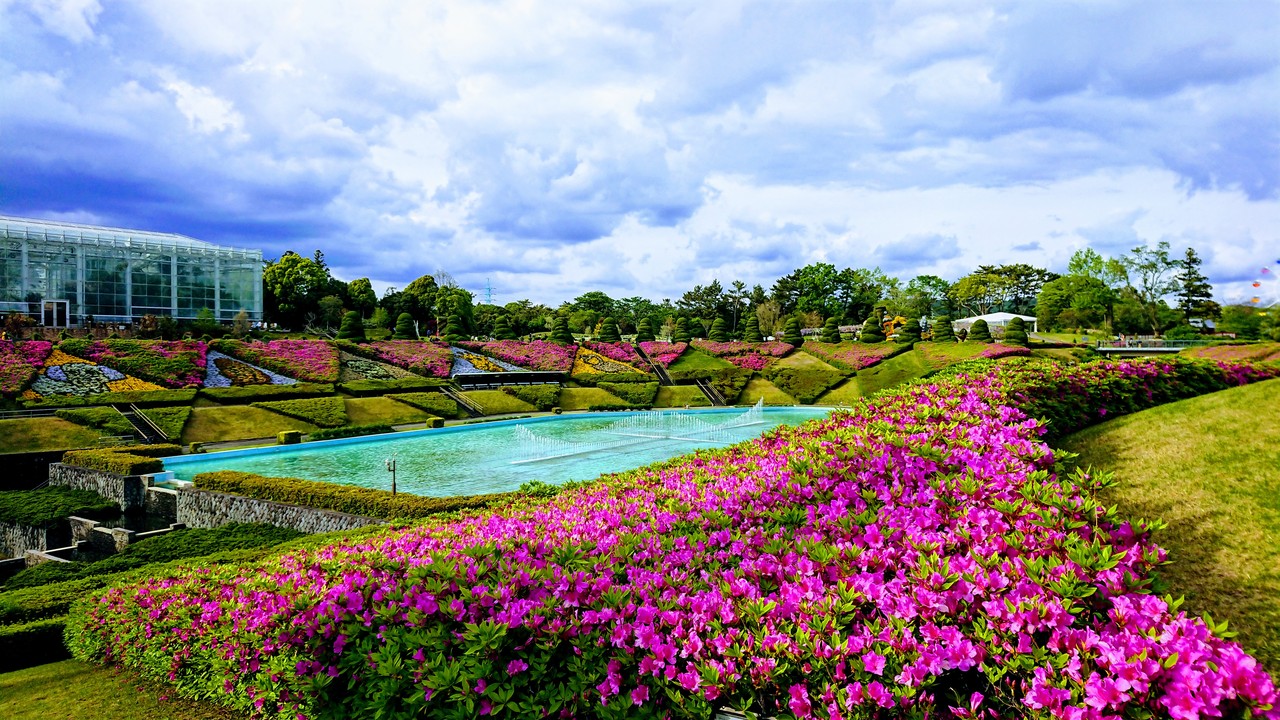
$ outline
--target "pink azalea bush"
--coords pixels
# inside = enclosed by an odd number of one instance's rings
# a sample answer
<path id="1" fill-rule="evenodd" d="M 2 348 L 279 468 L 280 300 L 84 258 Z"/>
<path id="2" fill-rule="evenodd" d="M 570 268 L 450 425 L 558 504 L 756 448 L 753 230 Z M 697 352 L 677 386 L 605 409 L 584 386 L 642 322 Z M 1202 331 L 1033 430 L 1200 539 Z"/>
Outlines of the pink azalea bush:
<path id="1" fill-rule="evenodd" d="M 440 341 L 410 340 L 388 340 L 363 344 L 356 346 L 362 353 L 373 358 L 427 377 L 449 378 L 454 360 L 454 356 L 448 344 Z"/>
<path id="2" fill-rule="evenodd" d="M 0 393 L 12 395 L 22 391 L 35 377 L 52 351 L 53 343 L 46 341 L 22 341 L 0 340 Z"/>
<path id="3" fill-rule="evenodd" d="M 873 366 L 902 350 L 903 346 L 890 343 L 867 343 L 851 342 L 829 343 L 811 340 L 804 343 L 804 351 L 821 359 L 836 367 L 853 372 L 864 368 Z"/>
<path id="4" fill-rule="evenodd" d="M 621 342 L 617 343 L 586 341 L 583 346 L 609 359 L 639 367 L 647 365 L 630 343 Z"/>
<path id="5" fill-rule="evenodd" d="M 114 339 L 103 340 L 69 339 L 61 342 L 58 348 L 67 353 L 162 386 L 172 388 L 197 387 L 203 385 L 207 364 L 207 345 L 201 340 L 148 340 Z"/>
<path id="6" fill-rule="evenodd" d="M 665 368 L 669 366 L 684 353 L 689 343 L 671 343 L 659 341 L 646 341 L 639 344 L 640 348 L 648 355 L 651 360 Z"/>
<path id="7" fill-rule="evenodd" d="M 213 348 L 228 355 L 299 380 L 322 383 L 333 383 L 338 381 L 340 368 L 337 348 L 330 342 L 321 340 L 282 339 L 265 342 L 248 342 L 236 340 L 217 340 L 212 344 Z"/>
<path id="8" fill-rule="evenodd" d="M 1280 343 L 1268 342 L 1259 343 L 1232 345 L 1212 345 L 1186 349 L 1181 354 L 1191 357 L 1233 361 L 1280 361 Z"/>
<path id="9" fill-rule="evenodd" d="M 999 343 L 988 345 L 975 357 L 985 359 L 996 359 L 1005 357 L 1024 356 L 1030 356 L 1031 353 L 1029 349 L 1025 347 L 1004 345 Z"/>
<path id="10" fill-rule="evenodd" d="M 565 345 L 539 340 L 528 341 L 508 340 L 487 342 L 476 342 L 470 341 L 457 343 L 462 347 L 502 360 L 528 370 L 570 372 L 579 346 L 573 344 Z"/>
<path id="11" fill-rule="evenodd" d="M 75 657 L 136 667 L 144 675 L 270 718 L 361 717 L 709 717 L 720 706 L 787 718 L 943 717 L 1105 719 L 1117 718 L 1279 717 L 1274 681 L 1243 650 L 1170 602 L 1149 594 L 1150 572 L 1167 558 L 1145 525 L 1124 522 L 1096 497 L 1106 477 L 1056 473 L 1054 452 L 1039 439 L 1047 427 L 1027 411 L 1047 411 L 1065 430 L 1096 421 L 1103 403 L 1131 409 L 1277 375 L 1277 368 L 1170 361 L 1128 361 L 1067 368 L 1037 362 L 991 365 L 885 393 L 822 421 L 775 429 L 754 441 L 603 479 L 553 496 L 290 554 L 257 565 L 200 567 L 111 588 L 75 605 L 66 627 Z"/>
<path id="12" fill-rule="evenodd" d="M 784 342 L 774 341 L 755 343 L 740 341 L 719 342 L 707 340 L 692 340 L 692 346 L 714 356 L 721 357 L 749 354 L 758 354 L 776 358 L 781 357 L 792 350 L 794 346 Z"/>
<path id="13" fill-rule="evenodd" d="M 753 353 L 744 355 L 733 355 L 725 357 L 726 360 L 738 367 L 751 370 L 760 371 L 773 362 L 774 358 L 758 354 Z"/>

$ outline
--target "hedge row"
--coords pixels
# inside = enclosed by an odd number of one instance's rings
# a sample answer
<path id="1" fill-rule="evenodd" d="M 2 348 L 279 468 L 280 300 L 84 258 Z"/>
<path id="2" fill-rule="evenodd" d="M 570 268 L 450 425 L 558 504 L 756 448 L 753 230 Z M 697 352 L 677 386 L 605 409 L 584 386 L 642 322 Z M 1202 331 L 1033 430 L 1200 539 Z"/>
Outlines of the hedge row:
<path id="1" fill-rule="evenodd" d="M 6 582 L 5 590 L 22 589 L 104 575 L 114 574 L 156 563 L 209 555 L 226 551 L 252 549 L 277 545 L 303 535 L 299 531 L 262 524 L 234 523 L 211 529 L 189 529 L 176 531 L 143 540 L 127 547 L 124 551 L 95 562 L 44 563 L 19 572 Z"/>
<path id="2" fill-rule="evenodd" d="M 420 391 L 449 385 L 449 380 L 434 378 L 408 377 L 389 380 L 359 380 L 337 384 L 337 390 L 356 397 L 375 396 L 387 394 Z"/>
<path id="3" fill-rule="evenodd" d="M 177 390 L 130 391 L 102 393 L 86 396 L 67 396 L 57 395 L 21 401 L 25 408 L 71 407 L 122 404 L 135 404 L 141 407 L 155 407 L 169 405 L 189 404 L 197 395 L 197 389 L 181 389 Z"/>
<path id="4" fill-rule="evenodd" d="M 500 388 L 503 392 L 535 407 L 540 411 L 549 411 L 559 403 L 560 386 L 552 384 L 543 384 L 541 385 L 511 386 L 504 386 Z"/>
<path id="5" fill-rule="evenodd" d="M 60 409 L 55 412 L 55 417 L 83 426 L 118 436 L 125 435 L 132 436 L 136 433 L 134 426 L 120 412 L 110 407 L 89 407 L 87 408 L 78 408 Z"/>
<path id="6" fill-rule="evenodd" d="M 648 383 L 654 381 L 654 375 L 645 373 L 579 373 L 571 376 L 572 380 L 580 385 L 591 387 L 604 383 Z"/>
<path id="7" fill-rule="evenodd" d="M 618 397 L 633 406 L 644 407 L 651 407 L 657 395 L 659 386 L 657 382 L 638 383 L 624 382 L 619 383 L 611 382 L 600 382 L 597 387 Z"/>
<path id="8" fill-rule="evenodd" d="M 121 511 L 117 504 L 91 491 L 58 486 L 51 486 L 34 490 L 22 491 L 11 491 L 0 493 L 0 522 L 43 527 L 73 515 L 90 518 L 116 517 Z"/>
<path id="9" fill-rule="evenodd" d="M 384 424 L 368 424 L 361 425 L 346 426 L 328 429 L 321 429 L 308 434 L 309 441 L 327 440 L 376 434 L 389 433 L 396 431 L 392 426 Z"/>
<path id="10" fill-rule="evenodd" d="M 63 643 L 64 617 L 58 617 L 39 620 L 24 624 L 0 626 L 0 672 L 7 672 L 70 658 L 70 654 Z"/>
<path id="11" fill-rule="evenodd" d="M 136 445 L 112 448 L 67 451 L 61 459 L 64 464 L 123 475 L 135 475 L 159 472 L 163 470 L 163 462 L 157 458 L 181 454 L 181 446 L 168 444 Z"/>
<path id="12" fill-rule="evenodd" d="M 812 368 L 781 367 L 775 363 L 763 371 L 764 377 L 802 404 L 811 404 L 826 391 L 846 378 L 846 374 L 838 371 Z"/>
<path id="13" fill-rule="evenodd" d="M 461 415 L 456 401 L 438 392 L 416 392 L 414 393 L 400 393 L 387 396 L 391 399 L 442 417 L 456 418 Z"/>
<path id="14" fill-rule="evenodd" d="M 251 403 L 252 407 L 264 409 L 307 422 L 323 428 L 332 428 L 344 425 L 349 421 L 343 401 L 340 397 L 321 397 L 316 398 L 258 402 Z"/>
<path id="15" fill-rule="evenodd" d="M 334 392 L 333 384 L 313 383 L 298 383 L 291 385 L 263 385 L 217 388 L 206 388 L 199 391 L 201 396 L 223 403 L 238 404 L 246 404 L 261 400 L 284 398 L 296 399 L 328 396 Z"/>
<path id="16" fill-rule="evenodd" d="M 198 489 L 229 493 L 266 500 L 376 518 L 419 518 L 454 511 L 482 508 L 514 498 L 514 493 L 436 498 L 364 488 L 292 478 L 267 477 L 239 471 L 220 471 L 198 474 L 192 479 Z"/>

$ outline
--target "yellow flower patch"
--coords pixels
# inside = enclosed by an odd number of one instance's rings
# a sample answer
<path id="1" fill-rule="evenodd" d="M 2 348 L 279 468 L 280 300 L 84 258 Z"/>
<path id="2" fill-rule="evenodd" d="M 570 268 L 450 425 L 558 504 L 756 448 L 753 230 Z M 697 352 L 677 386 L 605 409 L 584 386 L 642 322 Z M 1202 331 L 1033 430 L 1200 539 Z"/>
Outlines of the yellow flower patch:
<path id="1" fill-rule="evenodd" d="M 54 349 L 44 363 L 46 367 L 63 365 L 68 364 L 96 364 L 91 361 L 70 355 L 58 349 Z"/>
<path id="2" fill-rule="evenodd" d="M 573 363 L 572 374 L 614 373 L 640 373 L 634 366 L 611 359 L 584 347 L 579 347 Z"/>
<path id="3" fill-rule="evenodd" d="M 148 382 L 132 376 L 126 376 L 125 379 L 108 382 L 108 388 L 114 392 L 152 391 L 165 390 L 161 386 Z"/>

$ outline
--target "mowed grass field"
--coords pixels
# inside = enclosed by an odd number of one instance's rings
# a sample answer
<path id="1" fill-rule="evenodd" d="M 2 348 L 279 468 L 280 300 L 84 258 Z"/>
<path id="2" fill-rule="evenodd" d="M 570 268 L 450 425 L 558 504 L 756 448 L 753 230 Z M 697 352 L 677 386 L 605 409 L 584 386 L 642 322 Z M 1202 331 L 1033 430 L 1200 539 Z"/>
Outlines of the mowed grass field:
<path id="1" fill-rule="evenodd" d="M 247 720 L 247 716 L 206 703 L 191 701 L 176 697 L 171 689 L 140 682 L 134 673 L 71 660 L 0 674 L 0 718 L 7 720 L 78 720 L 82 718 L 101 718 L 105 720 Z"/>
<path id="2" fill-rule="evenodd" d="M 1154 537 L 1157 543 L 1168 550 L 1172 562 L 1158 572 L 1173 596 L 1186 595 L 1185 609 L 1192 614 L 1210 613 L 1215 620 L 1227 619 L 1244 647 L 1280 678 L 1280 421 L 1280 380 L 1274 380 L 1174 403 L 1112 420 L 1063 439 L 1058 446 L 1079 454 L 1079 465 L 1113 472 L 1117 481 L 1103 499 L 1117 505 L 1122 517 L 1162 518 L 1169 526 Z"/>

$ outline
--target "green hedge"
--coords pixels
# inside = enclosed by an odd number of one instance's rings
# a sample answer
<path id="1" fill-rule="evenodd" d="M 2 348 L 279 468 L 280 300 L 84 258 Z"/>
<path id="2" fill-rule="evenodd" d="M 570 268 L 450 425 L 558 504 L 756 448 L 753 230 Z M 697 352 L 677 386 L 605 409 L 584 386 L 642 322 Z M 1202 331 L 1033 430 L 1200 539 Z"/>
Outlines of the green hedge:
<path id="1" fill-rule="evenodd" d="M 125 435 L 132 436 L 136 433 L 134 426 L 120 412 L 110 407 L 91 407 L 87 408 L 59 409 L 55 412 L 55 416 L 76 424 L 105 432 L 111 435 Z"/>
<path id="2" fill-rule="evenodd" d="M 65 615 L 70 605 L 79 598 L 103 587 L 119 577 L 96 576 L 73 581 L 56 583 L 37 587 L 0 591 L 0 626 L 25 623 L 41 619 Z"/>
<path id="3" fill-rule="evenodd" d="M 639 383 L 623 382 L 625 383 L 601 382 L 598 387 L 620 398 L 631 405 L 641 407 L 651 407 L 656 397 L 659 386 L 657 382 Z"/>
<path id="4" fill-rule="evenodd" d="M 584 386 L 596 386 L 602 383 L 645 383 L 654 382 L 654 375 L 646 373 L 579 373 L 571 376 L 572 381 Z"/>
<path id="5" fill-rule="evenodd" d="M 494 503 L 507 501 L 515 497 L 513 493 L 437 498 L 372 489 L 292 478 L 267 477 L 238 471 L 220 471 L 198 474 L 192 479 L 198 489 L 229 493 L 278 502 L 377 518 L 419 518 L 449 512 L 487 507 Z"/>
<path id="6" fill-rule="evenodd" d="M 784 392 L 804 404 L 811 404 L 827 390 L 845 379 L 846 375 L 841 372 L 816 368 L 804 368 L 782 367 L 775 363 L 763 371 L 763 376 Z"/>
<path id="7" fill-rule="evenodd" d="M 261 385 L 219 388 L 206 388 L 199 391 L 200 395 L 209 399 L 228 404 L 248 404 L 256 401 L 285 398 L 294 399 L 320 397 L 331 395 L 334 391 L 333 384 L 309 383 L 298 383 L 291 385 Z"/>
<path id="8" fill-rule="evenodd" d="M 731 367 L 727 368 L 709 369 L 703 368 L 673 371 L 670 375 L 677 383 L 692 384 L 690 381 L 701 379 L 709 380 L 713 386 L 722 394 L 728 404 L 733 404 L 752 377 L 754 372 L 743 368 Z"/>
<path id="9" fill-rule="evenodd" d="M 450 418 L 457 418 L 461 416 L 457 402 L 441 393 L 435 392 L 420 392 L 389 395 L 388 398 L 439 416 Z"/>
<path id="10" fill-rule="evenodd" d="M 109 452 L 125 453 L 142 457 L 155 458 L 167 457 L 182 454 L 183 449 L 181 445 L 169 443 L 158 444 L 123 446 L 103 449 Z"/>
<path id="11" fill-rule="evenodd" d="M 501 386 L 501 391 L 516 398 L 536 407 L 539 411 L 549 411 L 558 404 L 560 392 L 560 386 L 553 384 L 544 384 L 540 385 L 510 386 Z"/>
<path id="12" fill-rule="evenodd" d="M 152 564 L 208 555 L 221 552 L 269 547 L 300 537 L 303 533 L 293 530 L 262 524 L 233 523 L 216 528 L 180 530 L 140 541 L 127 547 L 124 551 L 95 562 L 45 563 L 21 571 L 8 580 L 4 586 L 6 591 L 119 573 Z"/>
<path id="13" fill-rule="evenodd" d="M 191 413 L 192 408 L 188 406 L 180 406 L 176 407 L 154 408 L 141 412 L 154 423 L 171 439 L 179 438 L 183 428 Z"/>
<path id="14" fill-rule="evenodd" d="M 365 425 L 345 426 L 331 429 L 321 429 L 308 434 L 308 440 L 312 441 L 325 440 L 395 432 L 394 428 L 385 424 L 369 424 Z"/>
<path id="15" fill-rule="evenodd" d="M 337 384 L 337 390 L 356 397 L 377 396 L 387 394 L 420 391 L 449 385 L 449 381 L 444 379 L 432 378 L 407 377 L 390 380 L 359 380 Z"/>
<path id="16" fill-rule="evenodd" d="M 338 397 L 315 398 L 259 402 L 250 403 L 252 407 L 264 409 L 307 422 L 323 428 L 332 428 L 344 425 L 348 422 L 344 401 Z"/>
<path id="17" fill-rule="evenodd" d="M 22 405 L 27 408 L 70 407 L 121 404 L 135 404 L 141 407 L 155 407 L 169 405 L 189 404 L 197 395 L 197 389 L 181 389 L 175 390 L 136 391 L 102 393 L 83 397 L 55 395 L 33 400 L 23 400 Z"/>
<path id="18" fill-rule="evenodd" d="M 162 472 L 164 463 L 157 458 L 108 449 L 94 449 L 92 450 L 73 450 L 63 454 L 62 463 L 93 470 L 103 471 L 123 475 L 135 475 Z M 125 450 L 131 450 L 139 446 L 128 446 Z"/>
<path id="19" fill-rule="evenodd" d="M 91 491 L 58 486 L 51 486 L 34 490 L 20 491 L 9 491 L 0 493 L 0 521 L 33 526 L 45 526 L 73 515 L 90 518 L 106 518 L 118 516 L 121 510 L 117 504 Z"/>
<path id="20" fill-rule="evenodd" d="M 7 672 L 57 661 L 69 658 L 70 654 L 63 642 L 63 632 L 66 618 L 58 617 L 39 620 L 19 625 L 0 626 L 0 672 Z"/>

